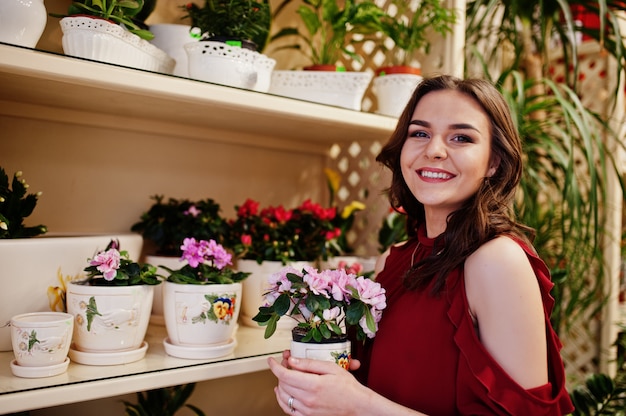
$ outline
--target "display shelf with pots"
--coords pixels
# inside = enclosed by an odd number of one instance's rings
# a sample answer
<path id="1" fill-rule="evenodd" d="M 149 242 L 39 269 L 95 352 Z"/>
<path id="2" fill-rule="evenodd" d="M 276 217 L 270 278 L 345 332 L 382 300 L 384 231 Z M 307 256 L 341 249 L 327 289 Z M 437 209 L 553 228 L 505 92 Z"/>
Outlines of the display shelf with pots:
<path id="1" fill-rule="evenodd" d="M 104 233 L 117 234 L 127 232 L 146 207 L 146 198 L 155 193 L 199 199 L 209 196 L 220 200 L 224 207 L 229 207 L 248 197 L 260 199 L 269 204 L 289 203 L 307 198 L 320 201 L 324 196 L 323 172 L 330 147 L 336 143 L 348 145 L 354 140 L 384 141 L 396 126 L 393 118 L 219 85 L 0 43 L 0 127 L 1 163 L 10 171 L 22 170 L 30 182 L 44 193 L 34 221 L 44 223 L 53 231 L 63 233 Z M 262 330 L 240 324 L 236 334 L 237 346 L 230 356 L 208 360 L 191 360 L 167 355 L 163 344 L 165 326 L 151 325 L 146 338 L 148 349 L 143 359 L 122 365 L 92 366 L 72 362 L 65 373 L 52 377 L 28 379 L 13 376 L 10 368 L 13 352 L 0 352 L 0 409 L 4 412 L 15 412 L 87 401 L 157 388 L 267 370 L 267 356 L 277 356 L 290 345 L 290 335 L 265 341 Z M 105 142 L 108 150 L 100 149 Z"/>
<path id="2" fill-rule="evenodd" d="M 191 360 L 167 355 L 162 342 L 166 335 L 165 328 L 161 326 L 151 326 L 146 337 L 148 349 L 144 359 L 122 365 L 101 366 L 95 365 L 84 365 L 70 362 L 69 367 L 65 373 L 51 377 L 41 378 L 21 378 L 13 375 L 10 368 L 10 362 L 14 359 L 13 352 L 0 352 L 0 410 L 10 413 L 108 397 L 169 386 L 255 372 L 266 369 L 268 356 L 280 357 L 283 350 L 288 348 L 291 340 L 291 332 L 283 331 L 269 339 L 264 339 L 262 330 L 240 326 L 237 332 L 237 346 L 231 354 L 220 358 Z"/>

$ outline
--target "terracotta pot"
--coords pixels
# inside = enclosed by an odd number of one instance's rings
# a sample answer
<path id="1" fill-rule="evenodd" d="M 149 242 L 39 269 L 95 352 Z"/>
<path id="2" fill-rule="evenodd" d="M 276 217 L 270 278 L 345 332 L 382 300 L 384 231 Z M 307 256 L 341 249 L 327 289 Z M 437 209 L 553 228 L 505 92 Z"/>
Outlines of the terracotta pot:
<path id="1" fill-rule="evenodd" d="M 401 65 L 396 65 L 392 66 L 388 66 L 379 68 L 376 72 L 376 76 L 380 76 L 394 74 L 406 74 L 421 75 L 421 68 L 409 66 Z"/>
<path id="2" fill-rule="evenodd" d="M 339 68 L 335 65 L 325 64 L 314 64 L 316 65 L 312 65 L 304 67 L 303 66 L 303 70 L 308 71 L 328 71 L 341 72 L 345 72 L 345 70 L 343 71 L 337 69 Z"/>

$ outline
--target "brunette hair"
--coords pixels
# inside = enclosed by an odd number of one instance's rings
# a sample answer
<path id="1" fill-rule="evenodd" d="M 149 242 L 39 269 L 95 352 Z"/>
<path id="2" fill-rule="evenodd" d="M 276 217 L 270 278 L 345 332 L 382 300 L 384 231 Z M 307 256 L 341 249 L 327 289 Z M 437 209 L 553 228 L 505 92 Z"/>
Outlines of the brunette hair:
<path id="1" fill-rule="evenodd" d="M 399 119 L 396 128 L 376 159 L 391 170 L 392 182 L 387 191 L 391 206 L 395 209 L 402 208 L 407 214 L 407 231 L 410 237 L 414 237 L 418 228 L 425 222 L 424 206 L 414 197 L 403 178 L 400 163 L 400 157 L 414 110 L 421 99 L 430 92 L 444 90 L 458 91 L 470 97 L 480 105 L 490 120 L 491 128 L 491 160 L 497 160 L 498 164 L 495 173 L 484 180 L 478 191 L 457 210 L 448 216 L 446 229 L 437 239 L 435 253 L 412 266 L 404 277 L 406 287 L 413 289 L 425 287 L 436 277 L 433 293 L 440 293 L 445 284 L 445 278 L 454 269 L 462 265 L 468 256 L 486 242 L 502 234 L 512 235 L 530 244 L 534 234 L 533 230 L 517 222 L 513 210 L 513 199 L 522 174 L 522 150 L 521 141 L 506 101 L 496 88 L 486 80 L 476 79 L 462 79 L 444 75 L 425 79 L 417 86 Z"/>

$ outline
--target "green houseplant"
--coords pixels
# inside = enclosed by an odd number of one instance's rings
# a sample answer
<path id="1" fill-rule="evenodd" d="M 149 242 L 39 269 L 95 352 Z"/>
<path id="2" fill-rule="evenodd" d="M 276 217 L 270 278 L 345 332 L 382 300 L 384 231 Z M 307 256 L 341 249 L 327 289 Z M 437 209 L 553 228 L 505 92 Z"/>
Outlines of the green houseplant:
<path id="1" fill-rule="evenodd" d="M 11 182 L 9 182 L 9 178 L 4 169 L 0 165 L 0 239 L 19 238 L 33 237 L 47 233 L 47 227 L 43 225 L 31 226 L 24 225 L 24 219 L 32 214 L 41 195 L 41 192 L 27 194 L 29 186 L 23 178 L 21 170 L 15 173 Z"/>

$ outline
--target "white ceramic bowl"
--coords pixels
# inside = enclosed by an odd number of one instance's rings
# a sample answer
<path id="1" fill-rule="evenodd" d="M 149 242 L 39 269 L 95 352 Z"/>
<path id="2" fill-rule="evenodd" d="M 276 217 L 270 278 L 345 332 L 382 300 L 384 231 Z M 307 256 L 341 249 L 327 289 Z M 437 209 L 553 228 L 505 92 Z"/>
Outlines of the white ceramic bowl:
<path id="1" fill-rule="evenodd" d="M 68 354 L 72 338 L 74 320 L 72 315 L 62 312 L 34 312 L 14 316 L 11 320 L 11 337 L 14 354 L 18 365 L 26 367 L 47 367 L 61 364 L 65 361 Z"/>

